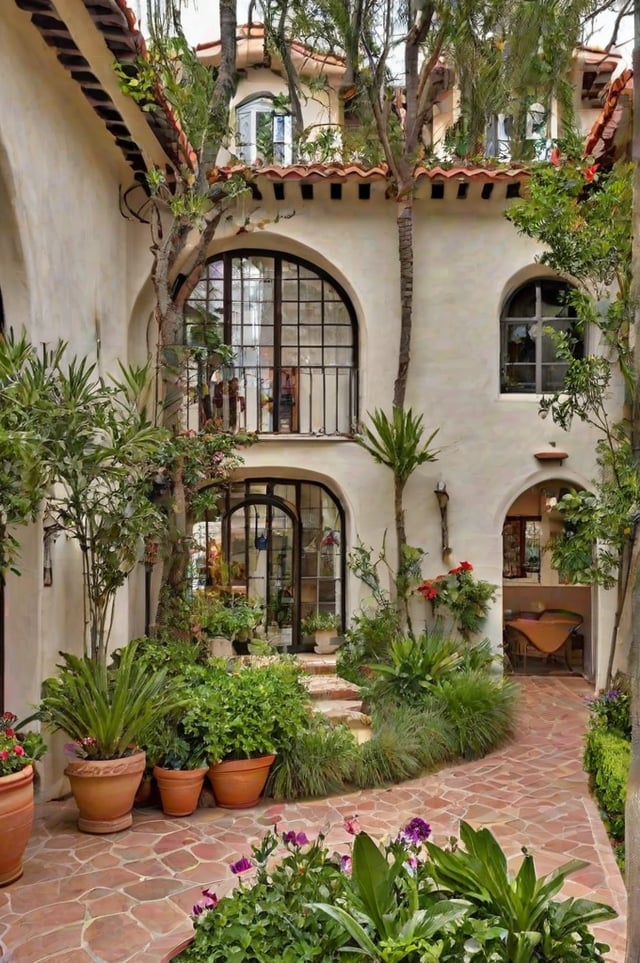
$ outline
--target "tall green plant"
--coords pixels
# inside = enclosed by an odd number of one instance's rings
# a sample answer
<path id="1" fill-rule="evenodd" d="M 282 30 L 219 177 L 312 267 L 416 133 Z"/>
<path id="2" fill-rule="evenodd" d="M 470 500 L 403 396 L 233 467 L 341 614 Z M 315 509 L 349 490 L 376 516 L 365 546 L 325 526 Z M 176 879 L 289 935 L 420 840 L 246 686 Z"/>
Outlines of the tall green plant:
<path id="1" fill-rule="evenodd" d="M 418 467 L 427 462 L 436 462 L 439 452 L 430 446 L 439 429 L 434 430 L 425 440 L 422 415 L 415 415 L 412 410 L 394 406 L 391 416 L 377 408 L 369 417 L 371 425 L 365 425 L 355 439 L 377 462 L 384 465 L 392 471 L 394 483 L 394 514 L 397 549 L 396 585 L 398 589 L 398 597 L 404 608 L 405 616 L 410 627 L 407 597 L 408 580 L 423 554 L 416 558 L 416 551 L 407 545 L 403 496 L 408 480 Z"/>

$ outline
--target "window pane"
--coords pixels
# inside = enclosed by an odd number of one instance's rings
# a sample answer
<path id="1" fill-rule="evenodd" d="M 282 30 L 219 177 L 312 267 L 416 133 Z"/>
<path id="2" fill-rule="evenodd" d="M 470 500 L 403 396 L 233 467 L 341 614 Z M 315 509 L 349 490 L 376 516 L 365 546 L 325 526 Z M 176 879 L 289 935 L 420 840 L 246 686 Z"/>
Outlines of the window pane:
<path id="1" fill-rule="evenodd" d="M 501 390 L 504 392 L 532 392 L 536 390 L 535 375 L 535 365 L 531 364 L 513 365 L 506 364 L 503 369 L 502 384 Z"/>
<path id="2" fill-rule="evenodd" d="M 509 303 L 506 312 L 506 316 L 512 318 L 523 318 L 534 317 L 536 313 L 536 290 L 535 285 L 529 285 L 516 293 Z"/>
<path id="3" fill-rule="evenodd" d="M 282 279 L 282 301 L 298 301 L 298 284 L 297 280 Z"/>
<path id="4" fill-rule="evenodd" d="M 557 362 L 553 364 L 547 364 L 542 366 L 542 391 L 556 391 L 562 388 L 567 369 L 567 364 L 561 362 Z"/>
<path id="5" fill-rule="evenodd" d="M 575 317 L 575 310 L 567 304 L 567 295 L 569 290 L 568 286 L 555 284 L 551 282 L 541 282 L 540 286 L 541 292 L 541 311 L 543 317 Z"/>

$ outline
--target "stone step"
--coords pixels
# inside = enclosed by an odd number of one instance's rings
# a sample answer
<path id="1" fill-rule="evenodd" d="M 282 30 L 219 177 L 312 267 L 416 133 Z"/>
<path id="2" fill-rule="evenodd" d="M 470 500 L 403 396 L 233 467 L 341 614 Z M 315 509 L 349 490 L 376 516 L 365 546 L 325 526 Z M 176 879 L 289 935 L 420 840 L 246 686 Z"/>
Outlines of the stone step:
<path id="1" fill-rule="evenodd" d="M 347 725 L 355 737 L 357 741 L 361 743 L 371 738 L 371 718 L 362 711 L 361 703 L 348 700 L 319 700 L 314 702 L 314 708 L 333 723 Z"/>
<path id="2" fill-rule="evenodd" d="M 313 700 L 360 700 L 360 692 L 359 687 L 335 675 L 309 675 L 303 680 Z"/>
<path id="3" fill-rule="evenodd" d="M 313 653 L 301 653 L 296 656 L 306 672 L 310 675 L 335 675 L 337 658 L 335 654 L 329 654 L 321 655 Z"/>

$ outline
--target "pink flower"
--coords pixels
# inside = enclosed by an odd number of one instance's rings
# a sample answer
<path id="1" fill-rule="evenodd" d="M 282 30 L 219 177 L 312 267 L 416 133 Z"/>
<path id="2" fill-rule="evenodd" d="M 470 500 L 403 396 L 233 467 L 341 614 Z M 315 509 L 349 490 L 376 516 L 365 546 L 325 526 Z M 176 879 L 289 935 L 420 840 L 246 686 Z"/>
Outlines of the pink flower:
<path id="1" fill-rule="evenodd" d="M 16 755 L 20 756 L 24 756 L 25 752 L 24 748 L 20 745 L 16 745 L 13 750 Z"/>
<path id="2" fill-rule="evenodd" d="M 0 751 L 0 760 L 7 760 L 9 757 L 9 752 L 6 750 L 2 750 L 4 751 Z"/>
<path id="3" fill-rule="evenodd" d="M 352 871 L 352 857 L 349 855 L 343 855 L 340 859 L 340 869 L 343 873 L 347 875 L 351 875 Z"/>
<path id="4" fill-rule="evenodd" d="M 7 728 L 4 733 L 7 737 L 11 737 L 9 738 L 15 737 L 15 730 L 11 728 Z"/>
<path id="5" fill-rule="evenodd" d="M 345 831 L 351 835 L 358 835 L 361 831 L 361 827 L 358 819 L 357 814 L 352 817 L 344 819 L 343 828 L 344 826 Z"/>
<path id="6" fill-rule="evenodd" d="M 245 872 L 251 869 L 253 865 L 252 861 L 248 858 L 243 856 L 242 858 L 234 863 L 230 867 L 232 872 L 237 875 L 241 873 Z"/>

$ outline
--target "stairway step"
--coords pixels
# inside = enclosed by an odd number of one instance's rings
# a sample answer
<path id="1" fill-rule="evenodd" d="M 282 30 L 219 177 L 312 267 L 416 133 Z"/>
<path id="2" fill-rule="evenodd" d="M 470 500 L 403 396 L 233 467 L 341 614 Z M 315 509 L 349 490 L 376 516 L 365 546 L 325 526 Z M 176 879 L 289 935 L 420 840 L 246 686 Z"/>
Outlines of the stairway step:
<path id="1" fill-rule="evenodd" d="M 304 671 L 310 675 L 336 675 L 336 664 L 337 658 L 335 654 L 320 655 L 313 653 L 300 653 L 297 657 L 304 669 Z"/>
<path id="2" fill-rule="evenodd" d="M 335 675 L 330 675 L 316 675 L 308 676 L 303 680 L 313 700 L 360 700 L 360 691 L 359 687 Z"/>

